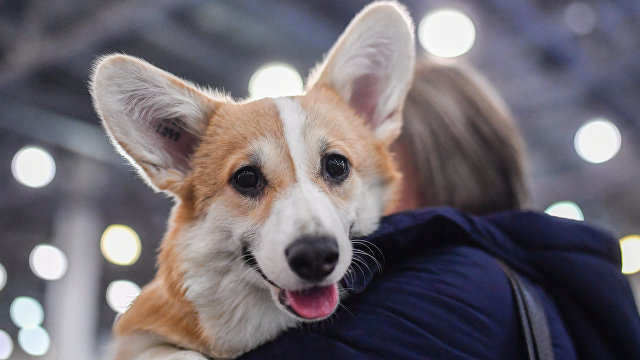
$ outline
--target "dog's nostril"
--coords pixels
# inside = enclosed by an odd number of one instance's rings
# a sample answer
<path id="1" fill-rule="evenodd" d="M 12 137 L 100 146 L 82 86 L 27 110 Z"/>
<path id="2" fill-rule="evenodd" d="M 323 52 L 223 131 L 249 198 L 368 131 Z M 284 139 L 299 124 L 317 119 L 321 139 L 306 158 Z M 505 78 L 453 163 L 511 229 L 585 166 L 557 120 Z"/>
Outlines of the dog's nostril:
<path id="1" fill-rule="evenodd" d="M 336 248 L 336 252 L 330 252 L 326 253 L 324 258 L 322 260 L 322 266 L 324 270 L 329 272 L 333 271 L 338 260 L 338 253 Z"/>
<path id="2" fill-rule="evenodd" d="M 285 249 L 285 255 L 290 267 L 297 275 L 306 280 L 313 281 L 320 281 L 331 273 L 334 269 L 339 258 L 338 245 L 334 238 L 325 236 L 304 236 L 295 241 Z"/>

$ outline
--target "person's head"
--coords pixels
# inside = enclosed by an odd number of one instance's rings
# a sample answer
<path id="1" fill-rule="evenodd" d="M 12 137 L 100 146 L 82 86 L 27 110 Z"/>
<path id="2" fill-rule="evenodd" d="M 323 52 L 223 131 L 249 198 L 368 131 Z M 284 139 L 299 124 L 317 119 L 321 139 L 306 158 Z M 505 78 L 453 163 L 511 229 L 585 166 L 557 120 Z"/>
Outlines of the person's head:
<path id="1" fill-rule="evenodd" d="M 415 77 L 404 107 L 404 126 L 401 134 L 394 145 L 400 168 L 404 175 L 398 211 L 426 206 L 452 206 L 464 211 L 479 214 L 497 211 L 522 208 L 527 200 L 527 188 L 525 180 L 523 141 L 504 103 L 487 82 L 471 70 L 457 66 L 440 64 L 424 59 L 416 64 Z"/>

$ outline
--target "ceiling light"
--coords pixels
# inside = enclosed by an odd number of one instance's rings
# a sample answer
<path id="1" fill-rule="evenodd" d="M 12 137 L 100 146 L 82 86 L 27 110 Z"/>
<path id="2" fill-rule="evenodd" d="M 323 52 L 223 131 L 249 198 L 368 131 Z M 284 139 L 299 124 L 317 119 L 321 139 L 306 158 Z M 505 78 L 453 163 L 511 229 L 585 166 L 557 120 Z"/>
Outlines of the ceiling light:
<path id="1" fill-rule="evenodd" d="M 46 330 L 38 326 L 39 327 L 25 329 L 27 328 L 20 329 L 18 336 L 18 342 L 21 348 L 28 354 L 34 356 L 42 356 L 46 354 L 49 349 L 50 345 L 50 339 L 49 335 Z"/>
<path id="2" fill-rule="evenodd" d="M 620 239 L 620 245 L 622 257 L 622 272 L 625 274 L 632 274 L 640 271 L 640 235 L 630 235 Z"/>
<path id="3" fill-rule="evenodd" d="M 103 233 L 100 244 L 101 251 L 104 257 L 110 262 L 119 265 L 131 265 L 137 261 L 141 252 L 141 242 L 137 233 L 131 227 L 115 224 L 117 225 L 110 225 Z"/>
<path id="4" fill-rule="evenodd" d="M 302 95 L 303 90 L 303 82 L 301 77 L 297 71 L 290 65 L 283 63 L 272 63 L 261 66 L 252 76 L 249 83 L 249 94 L 255 100 L 267 97 L 276 97 Z"/>
<path id="5" fill-rule="evenodd" d="M 469 17 L 460 11 L 452 9 L 441 9 L 426 14 L 419 23 L 418 32 L 418 37 L 421 44 L 425 50 L 434 55 L 446 58 L 456 57 L 464 54 L 470 50 L 474 44 L 476 36 L 475 26 Z"/>
<path id="6" fill-rule="evenodd" d="M 4 360 L 9 359 L 13 351 L 13 342 L 11 338 L 8 333 L 2 330 L 0 330 L 0 360 Z"/>
<path id="7" fill-rule="evenodd" d="M 22 296 L 14 299 L 10 306 L 10 316 L 15 325 L 20 328 L 33 328 L 42 325 L 44 318 L 44 311 L 41 304 L 37 300 L 30 297 Z"/>
<path id="8" fill-rule="evenodd" d="M 586 35 L 592 32 L 595 28 L 597 24 L 597 16 L 592 6 L 583 2 L 573 2 L 566 7 L 564 13 L 564 20 L 567 27 L 570 31 L 577 35 Z"/>
<path id="9" fill-rule="evenodd" d="M 0 289 L 1 291 L 4 287 L 6 283 L 7 279 L 7 274 L 5 269 L 3 265 L 0 262 Z"/>
<path id="10" fill-rule="evenodd" d="M 61 250 L 54 246 L 45 244 L 37 245 L 32 251 L 30 255 L 29 262 L 31 268 L 35 275 L 46 280 L 57 280 L 63 277 L 67 270 L 67 259 L 65 255 Z"/>
<path id="11" fill-rule="evenodd" d="M 588 162 L 596 164 L 606 162 L 615 156 L 618 152 L 621 146 L 621 136 L 617 127 L 612 123 L 605 119 L 596 119 L 586 123 L 577 130 L 574 140 L 574 144 L 576 151 L 581 158 Z"/>
<path id="12" fill-rule="evenodd" d="M 584 218 L 582 211 L 579 206 L 575 203 L 570 201 L 561 201 L 553 204 L 546 209 L 545 212 L 546 213 L 553 216 L 570 219 L 582 221 Z"/>
<path id="13" fill-rule="evenodd" d="M 16 153 L 12 161 L 11 169 L 13 174 L 17 181 L 26 186 L 34 188 L 39 188 L 47 185 L 54 179 L 56 167 L 54 161 L 49 153 L 38 147 L 30 146 L 22 149 Z"/>
<path id="14" fill-rule="evenodd" d="M 107 289 L 106 296 L 108 305 L 115 311 L 119 313 L 124 313 L 139 294 L 141 290 L 139 286 L 131 281 L 123 280 L 117 280 L 110 283 Z"/>

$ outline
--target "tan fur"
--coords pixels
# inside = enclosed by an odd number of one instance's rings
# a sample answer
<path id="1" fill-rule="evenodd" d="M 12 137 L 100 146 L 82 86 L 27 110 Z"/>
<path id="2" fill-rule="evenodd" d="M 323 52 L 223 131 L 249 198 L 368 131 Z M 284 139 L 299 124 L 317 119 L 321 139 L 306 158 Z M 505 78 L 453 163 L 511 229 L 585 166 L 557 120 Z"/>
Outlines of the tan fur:
<path id="1" fill-rule="evenodd" d="M 188 199 L 183 199 L 176 207 L 172 215 L 170 228 L 162 243 L 161 251 L 158 260 L 158 271 L 153 281 L 144 287 L 141 293 L 131 305 L 127 311 L 119 318 L 114 327 L 114 335 L 119 336 L 136 331 L 147 331 L 157 334 L 181 347 L 197 349 L 204 352 L 208 349 L 195 309 L 191 303 L 184 298 L 184 291 L 182 287 L 181 271 L 179 265 L 180 259 L 177 249 L 177 236 L 182 224 L 186 224 L 194 219 L 193 202 Z"/>
<path id="2" fill-rule="evenodd" d="M 396 197 L 397 187 L 400 176 L 393 161 L 386 142 L 375 138 L 365 123 L 361 116 L 357 115 L 349 105 L 331 87 L 317 85 L 305 96 L 300 98 L 301 105 L 309 113 L 317 116 L 312 122 L 316 128 L 306 129 L 313 135 L 323 134 L 331 148 L 338 149 L 350 159 L 360 178 L 367 179 L 381 179 L 383 185 L 392 190 L 392 200 Z M 326 183 L 318 179 L 317 184 L 326 190 L 328 194 L 337 195 L 334 201 L 348 201 L 351 194 L 346 192 L 349 186 L 343 187 L 342 192 L 329 191 Z M 388 211 L 394 207 L 391 200 L 386 209 Z"/>
<path id="3" fill-rule="evenodd" d="M 347 270 L 352 255 L 349 235 L 364 236 L 374 231 L 383 212 L 392 209 L 399 177 L 388 147 L 400 130 L 402 105 L 409 83 L 413 59 L 412 25 L 406 11 L 393 2 L 380 2 L 370 6 L 357 16 L 332 51 L 305 95 L 286 99 L 268 99 L 238 103 L 214 93 L 206 92 L 139 59 L 118 55 L 101 59 L 95 70 L 92 93 L 95 105 L 113 142 L 154 188 L 171 193 L 176 201 L 160 251 L 156 276 L 116 323 L 114 330 L 117 340 L 115 359 L 152 358 L 190 359 L 198 355 L 191 350 L 180 356 L 180 349 L 195 350 L 210 357 L 229 358 L 237 356 L 269 340 L 303 320 L 280 302 L 279 295 L 313 286 L 335 286 Z M 340 247 L 340 261 L 325 283 L 309 283 L 294 273 L 285 257 L 286 245 L 314 231 L 335 237 Z M 256 195 L 249 195 L 232 184 L 233 173 L 246 166 L 254 167 L 263 174 L 266 186 Z M 343 155 L 351 166 L 348 175 L 343 182 L 334 182 L 322 171 L 324 158 L 331 153 Z M 261 272 L 244 262 L 245 251 L 251 251 Z"/>
<path id="4" fill-rule="evenodd" d="M 267 190 L 261 203 L 252 202 L 234 192 L 227 184 L 232 173 L 243 165 L 251 163 L 251 139 L 262 139 L 268 143 L 281 147 L 285 144 L 275 104 L 267 100 L 243 104 L 227 104 L 221 106 L 209 123 L 204 139 L 193 156 L 193 171 L 177 190 L 179 199 L 171 219 L 168 233 L 163 240 L 158 262 L 158 273 L 152 282 L 143 288 L 139 296 L 119 319 L 114 329 L 117 336 L 136 331 L 150 331 L 181 347 L 195 349 L 204 353 L 215 347 L 213 340 L 204 334 L 194 307 L 184 296 L 177 237 L 183 227 L 203 215 L 204 210 L 211 201 L 220 200 L 227 205 L 228 211 L 238 217 L 251 218 L 258 223 L 263 222 L 268 215 L 275 191 Z M 284 148 L 279 150 L 280 159 L 273 159 L 264 165 L 278 164 L 264 171 L 275 174 L 268 179 L 273 189 L 284 189 L 292 183 L 293 163 Z"/>
<path id="5" fill-rule="evenodd" d="M 263 222 L 269 212 L 271 203 L 275 195 L 274 190 L 286 188 L 293 180 L 294 166 L 286 148 L 282 127 L 276 107 L 268 98 L 259 101 L 242 104 L 227 104 L 221 107 L 206 131 L 202 143 L 193 156 L 193 173 L 187 181 L 188 186 L 192 188 L 196 201 L 195 206 L 199 213 L 213 200 L 220 200 L 224 202 L 233 216 L 250 218 L 259 222 Z M 254 164 L 252 155 L 260 155 L 259 151 L 266 147 L 269 149 L 269 158 L 261 161 L 259 165 L 266 166 L 263 170 L 270 184 L 259 203 L 238 195 L 227 183 L 234 172 L 244 165 Z M 211 166 L 215 166 L 216 171 L 211 171 Z M 258 139 L 262 144 L 255 143 Z"/>
<path id="6" fill-rule="evenodd" d="M 282 128 L 275 105 L 269 99 L 243 104 L 226 104 L 221 106 L 209 123 L 204 140 L 193 155 L 193 171 L 178 191 L 179 201 L 172 215 L 169 230 L 163 241 L 158 261 L 158 273 L 152 282 L 145 287 L 126 313 L 121 316 L 113 330 L 118 337 L 136 331 L 150 331 L 181 347 L 194 349 L 207 354 L 215 345 L 214 340 L 204 334 L 194 307 L 184 296 L 183 282 L 181 278 L 179 245 L 177 239 L 182 228 L 202 216 L 203 212 L 212 201 L 221 201 L 233 216 L 249 218 L 259 224 L 264 222 L 269 213 L 274 198 L 293 184 L 295 167 L 287 149 Z M 362 120 L 331 88 L 319 87 L 305 96 L 297 98 L 310 117 L 305 133 L 309 140 L 320 144 L 326 141 L 329 149 L 338 150 L 350 159 L 359 178 L 379 178 L 386 186 L 394 187 L 399 177 L 384 143 L 375 139 Z M 252 144 L 253 139 L 261 139 L 261 145 L 272 150 L 269 154 L 270 158 L 261 164 L 270 184 L 260 202 L 248 200 L 231 189 L 227 182 L 233 172 L 245 164 L 251 164 Z M 338 191 L 332 191 L 318 174 L 313 181 L 338 203 L 351 201 L 355 187 L 347 183 Z"/>

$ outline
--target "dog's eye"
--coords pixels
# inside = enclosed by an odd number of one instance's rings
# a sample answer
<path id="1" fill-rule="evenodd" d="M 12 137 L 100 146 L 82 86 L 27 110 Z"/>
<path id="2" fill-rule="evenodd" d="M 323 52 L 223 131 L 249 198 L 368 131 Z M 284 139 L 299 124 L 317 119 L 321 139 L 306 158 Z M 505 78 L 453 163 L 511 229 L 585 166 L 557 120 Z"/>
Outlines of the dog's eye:
<path id="1" fill-rule="evenodd" d="M 261 192 L 264 187 L 264 178 L 261 173 L 256 167 L 252 166 L 245 166 L 236 171 L 233 175 L 231 181 L 234 187 L 240 194 L 248 196 L 257 196 Z"/>
<path id="2" fill-rule="evenodd" d="M 349 173 L 349 163 L 347 159 L 343 156 L 338 154 L 329 154 L 324 157 L 323 162 L 323 176 L 329 181 L 335 184 L 338 184 L 345 180 Z"/>

